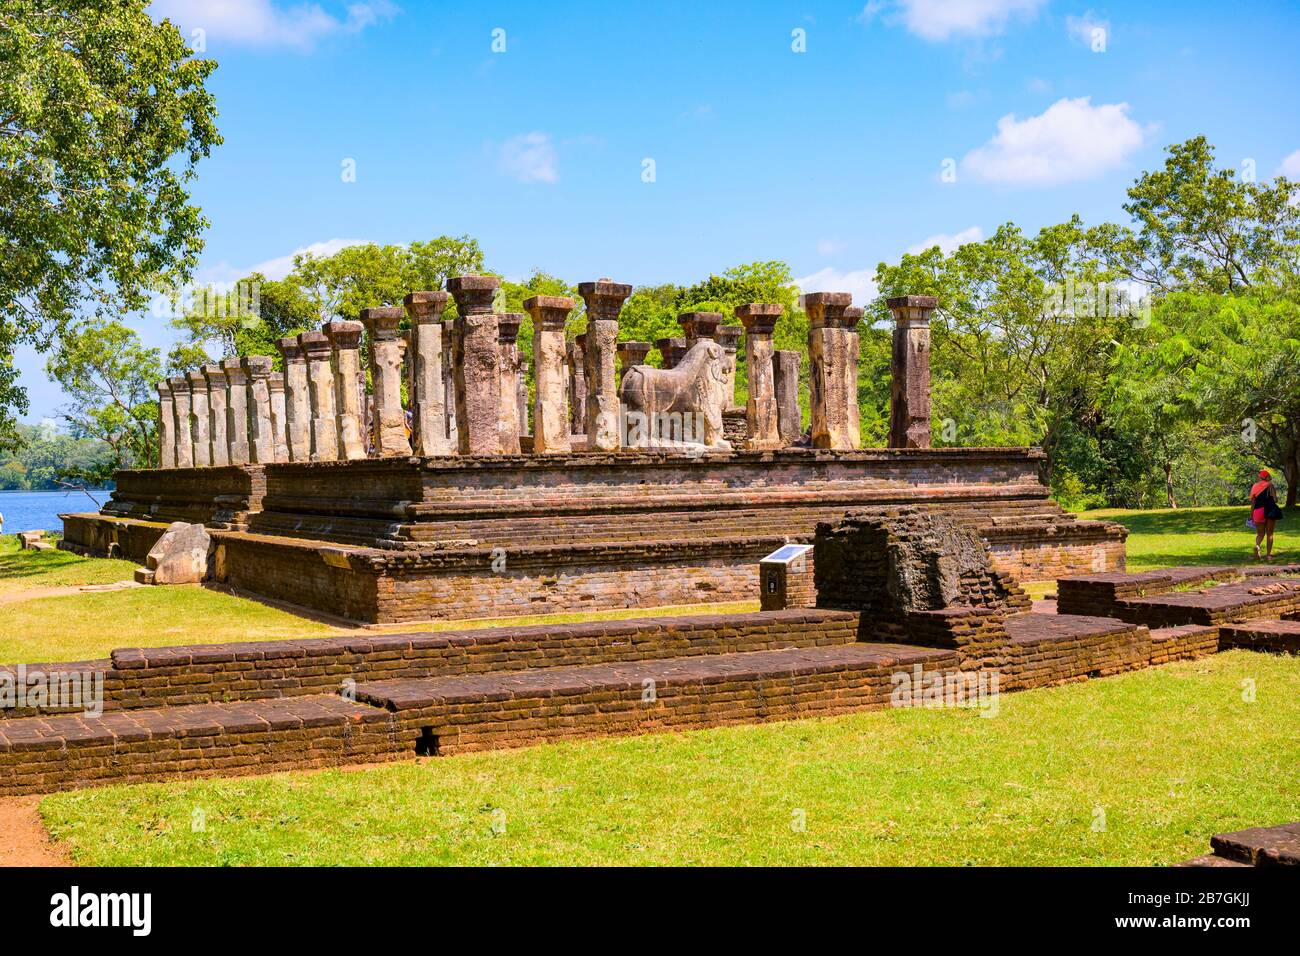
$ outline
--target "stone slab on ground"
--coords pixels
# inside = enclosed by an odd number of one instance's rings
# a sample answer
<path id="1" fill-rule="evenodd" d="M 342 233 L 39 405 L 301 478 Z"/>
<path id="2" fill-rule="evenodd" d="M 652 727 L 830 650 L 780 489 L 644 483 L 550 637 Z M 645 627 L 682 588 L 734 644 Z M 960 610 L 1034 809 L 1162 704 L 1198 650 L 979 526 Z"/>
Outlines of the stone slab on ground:
<path id="1" fill-rule="evenodd" d="M 1300 866 L 1300 822 L 1267 827 L 1261 827 L 1214 835 L 1210 840 L 1215 855 L 1246 864 L 1257 866 Z"/>

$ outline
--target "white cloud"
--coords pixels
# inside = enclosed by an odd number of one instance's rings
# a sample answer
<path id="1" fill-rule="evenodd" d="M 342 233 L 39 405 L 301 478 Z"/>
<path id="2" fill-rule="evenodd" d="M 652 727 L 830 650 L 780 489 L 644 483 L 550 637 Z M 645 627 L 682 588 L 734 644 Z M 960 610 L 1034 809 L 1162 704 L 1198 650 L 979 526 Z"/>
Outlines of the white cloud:
<path id="1" fill-rule="evenodd" d="M 986 37 L 1003 33 L 1012 18 L 1033 18 L 1047 0 L 896 0 L 892 3 L 870 0 L 859 16 L 859 21 L 870 22 L 879 14 L 889 23 L 902 23 L 908 31 L 929 41 L 944 41 L 956 36 Z"/>
<path id="2" fill-rule="evenodd" d="M 937 245 L 946 256 L 962 245 L 973 242 L 979 242 L 984 238 L 982 230 L 979 226 L 973 226 L 954 234 L 941 233 L 931 236 L 912 246 L 906 250 L 908 254 L 917 255 L 932 247 Z"/>
<path id="3" fill-rule="evenodd" d="M 818 255 L 825 257 L 829 257 L 838 253 L 843 249 L 843 244 L 837 240 L 829 239 L 822 239 L 817 242 L 816 247 Z"/>
<path id="4" fill-rule="evenodd" d="M 1110 21 L 1098 18 L 1091 10 L 1080 16 L 1069 15 L 1066 20 L 1067 31 L 1072 39 L 1082 45 L 1091 48 L 1100 40 L 1103 50 L 1108 43 L 1110 32 Z"/>
<path id="5" fill-rule="evenodd" d="M 540 182 L 553 183 L 558 181 L 558 160 L 556 150 L 550 134 L 534 131 L 513 136 L 496 147 L 498 167 L 502 173 L 524 183 Z"/>
<path id="6" fill-rule="evenodd" d="M 366 244 L 369 240 L 335 238 L 328 240 L 314 243 L 295 249 L 291 254 L 270 259 L 257 264 L 239 273 L 238 279 L 254 272 L 259 272 L 269 280 L 277 280 L 285 278 L 292 269 L 294 255 L 309 254 L 319 257 L 330 256 L 346 247 Z"/>
<path id="7" fill-rule="evenodd" d="M 961 168 L 974 179 L 1011 185 L 1044 186 L 1092 178 L 1120 166 L 1130 154 L 1142 146 L 1147 132 L 1129 117 L 1129 103 L 1092 105 L 1089 97 L 1058 100 L 1042 114 L 1019 120 L 1011 113 L 998 120 L 996 135 L 984 145 L 968 152 L 961 162 Z"/>
<path id="8" fill-rule="evenodd" d="M 1277 175 L 1284 176 L 1291 180 L 1300 180 L 1300 150 L 1296 150 L 1287 156 L 1282 162 L 1277 171 Z"/>
<path id="9" fill-rule="evenodd" d="M 819 291 L 852 292 L 854 304 L 862 306 L 877 296 L 877 288 L 874 278 L 874 270 L 868 269 L 844 272 L 828 267 L 805 277 L 795 279 L 794 283 L 802 294 Z"/>
<path id="10" fill-rule="evenodd" d="M 306 49 L 328 36 L 357 32 L 394 16 L 399 10 L 390 0 L 361 0 L 347 4 L 345 15 L 340 18 L 313 1 L 285 5 L 266 0 L 154 0 L 149 9 L 155 19 L 168 18 L 181 29 L 187 40 L 193 42 L 192 30 L 204 30 L 206 42 L 221 41 L 263 47 L 288 46 Z"/>

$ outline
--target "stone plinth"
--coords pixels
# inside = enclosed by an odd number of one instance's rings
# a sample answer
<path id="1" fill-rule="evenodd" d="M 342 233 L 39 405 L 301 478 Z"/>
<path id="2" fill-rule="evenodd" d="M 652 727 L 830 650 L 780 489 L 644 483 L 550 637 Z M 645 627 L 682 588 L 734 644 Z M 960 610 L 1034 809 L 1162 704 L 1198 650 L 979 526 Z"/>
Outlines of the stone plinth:
<path id="1" fill-rule="evenodd" d="M 619 382 L 616 370 L 616 349 L 619 313 L 623 303 L 631 293 L 633 287 L 603 278 L 594 282 L 587 282 L 579 284 L 579 293 L 586 304 L 588 323 L 586 333 L 586 354 L 588 449 L 594 451 L 616 451 L 620 446 L 620 407 L 618 395 Z"/>
<path id="2" fill-rule="evenodd" d="M 404 299 L 404 306 L 411 322 L 411 352 L 408 358 L 413 453 L 422 456 L 442 456 L 452 454 L 453 450 L 448 434 L 447 385 L 444 364 L 443 324 L 441 317 L 450 296 L 444 291 L 422 291 L 408 294 Z"/>
<path id="3" fill-rule="evenodd" d="M 778 429 L 783 445 L 789 446 L 799 439 L 802 433 L 801 412 L 799 402 L 799 377 L 802 358 L 801 353 L 791 350 L 780 350 L 775 352 L 773 361 L 775 390 L 778 414 Z"/>
<path id="4" fill-rule="evenodd" d="M 325 323 L 322 329 L 334 349 L 335 371 L 335 399 L 337 407 L 337 421 L 339 457 L 350 460 L 366 458 L 366 444 L 363 428 L 362 399 L 363 383 L 360 361 L 360 343 L 364 327 L 361 322 L 336 320 Z"/>
<path id="5" fill-rule="evenodd" d="M 731 325 L 722 325 L 717 328 L 714 339 L 723 347 L 726 358 L 726 382 L 727 406 L 728 410 L 737 407 L 735 397 L 737 364 L 739 360 L 738 351 L 739 340 L 744 330 L 743 326 Z"/>
<path id="6" fill-rule="evenodd" d="M 399 323 L 406 313 L 404 307 L 379 307 L 362 309 L 360 317 L 369 334 L 370 356 L 370 374 L 373 392 L 373 412 L 371 418 L 371 445 L 376 456 L 383 457 L 396 455 L 407 456 L 412 453 L 401 395 L 402 366 L 405 343 L 398 330 Z"/>
<path id="7" fill-rule="evenodd" d="M 447 290 L 455 299 L 458 310 L 455 339 L 456 409 L 460 454 L 475 456 L 501 454 L 499 422 L 501 403 L 498 316 L 492 311 L 494 295 L 501 282 L 497 277 L 471 275 L 455 277 L 447 281 Z"/>
<path id="8" fill-rule="evenodd" d="M 533 352 L 535 367 L 535 394 L 533 420 L 533 451 L 537 454 L 567 453 L 570 449 L 570 427 L 566 406 L 566 361 L 565 322 L 575 303 L 572 298 L 556 296 L 533 296 L 523 303 L 533 322 Z"/>
<path id="9" fill-rule="evenodd" d="M 520 374 L 520 358 L 517 345 L 517 339 L 523 315 L 518 313 L 502 313 L 497 316 L 499 370 L 500 374 L 498 422 L 502 454 L 519 454 L 521 429 L 518 397 Z"/>
<path id="10" fill-rule="evenodd" d="M 860 440 L 855 442 L 847 412 L 849 390 L 846 379 L 849 362 L 849 337 L 842 324 L 844 312 L 851 307 L 851 293 L 815 292 L 804 297 L 809 323 L 811 434 L 813 447 L 837 450 L 852 450 L 860 444 Z M 856 381 L 852 390 L 856 394 Z"/>
<path id="11" fill-rule="evenodd" d="M 736 307 L 735 313 L 745 328 L 746 358 L 749 380 L 748 399 L 746 408 L 747 438 L 748 447 L 755 449 L 771 449 L 781 447 L 783 443 L 780 436 L 774 381 L 772 337 L 778 319 L 783 312 L 782 305 L 769 303 L 750 303 Z"/>
<path id="12" fill-rule="evenodd" d="M 290 461 L 311 461 L 311 404 L 306 362 L 302 348 L 296 336 L 279 339 L 277 344 L 282 356 L 286 411 L 286 437 Z"/>
<path id="13" fill-rule="evenodd" d="M 211 364 L 203 367 L 202 371 L 207 383 L 209 407 L 209 431 L 211 454 L 211 464 L 215 467 L 222 467 L 229 464 L 229 441 L 227 432 L 228 420 L 228 383 L 225 371 L 220 364 Z"/>
<path id="14" fill-rule="evenodd" d="M 265 356 L 249 356 L 242 359 L 242 366 L 248 379 L 248 411 L 250 459 L 253 464 L 266 464 L 275 462 L 275 438 L 273 428 L 269 380 L 272 368 L 272 360 Z"/>
<path id="15" fill-rule="evenodd" d="M 616 349 L 619 365 L 619 380 L 620 384 L 628 369 L 636 365 L 646 364 L 646 359 L 653 346 L 648 342 L 630 340 L 617 343 Z"/>
<path id="16" fill-rule="evenodd" d="M 190 407 L 191 432 L 193 439 L 193 463 L 195 467 L 206 467 L 212 465 L 211 454 L 210 411 L 207 382 L 201 370 L 194 370 L 187 373 L 186 377 L 190 391 Z"/>
<path id="17" fill-rule="evenodd" d="M 227 379 L 227 424 L 226 428 L 230 465 L 245 465 L 250 463 L 248 384 L 247 376 L 239 358 L 226 358 L 220 363 Z"/>
<path id="18" fill-rule="evenodd" d="M 895 321 L 892 340 L 889 448 L 929 448 L 931 443 L 930 315 L 937 306 L 937 298 L 932 296 L 904 296 L 886 300 Z"/>
<path id="19" fill-rule="evenodd" d="M 339 456 L 337 409 L 335 394 L 335 378 L 331 363 L 333 350 L 328 337 L 322 332 L 311 331 L 299 334 L 298 340 L 306 362 L 310 404 L 310 460 L 314 462 L 338 460 Z"/>
<path id="20" fill-rule="evenodd" d="M 176 434 L 175 413 L 170 382 L 164 380 L 156 385 L 159 398 L 159 421 L 158 434 L 160 451 L 159 468 L 176 468 Z"/>

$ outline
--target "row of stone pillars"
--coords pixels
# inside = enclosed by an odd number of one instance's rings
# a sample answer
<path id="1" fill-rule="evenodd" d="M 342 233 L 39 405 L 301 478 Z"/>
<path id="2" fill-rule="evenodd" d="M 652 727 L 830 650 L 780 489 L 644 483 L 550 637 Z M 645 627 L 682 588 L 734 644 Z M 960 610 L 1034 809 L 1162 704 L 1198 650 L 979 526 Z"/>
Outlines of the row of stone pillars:
<path id="1" fill-rule="evenodd" d="M 272 374 L 270 357 L 229 359 L 160 383 L 162 467 L 353 459 L 366 457 L 518 454 L 528 430 L 526 368 L 516 345 L 522 314 L 492 311 L 499 278 L 465 275 L 447 281 L 447 291 L 411 292 L 402 306 L 364 309 L 359 322 L 338 321 L 278 342 L 285 372 Z M 533 296 L 523 304 L 532 318 L 536 389 L 532 409 L 532 452 L 567 453 L 574 435 L 584 436 L 588 450 L 613 451 L 620 447 L 618 386 L 627 368 L 644 363 L 652 347 L 649 342 L 617 342 L 618 314 L 632 287 L 605 279 L 579 285 L 588 316 L 588 330 L 566 346 L 565 324 L 576 301 L 560 296 Z M 767 449 L 789 446 L 801 436 L 798 394 L 801 354 L 773 349 L 773 334 L 783 307 L 753 302 L 735 309 L 740 325 L 722 325 L 721 313 L 691 312 L 680 316 L 684 337 L 657 340 L 666 367 L 673 367 L 701 338 L 717 341 L 726 353 L 732 397 L 739 336 L 744 333 L 750 392 L 745 410 L 748 448 Z M 857 399 L 858 323 L 862 315 L 847 293 L 811 293 L 804 299 L 809 319 L 811 438 L 813 447 L 844 450 L 861 447 Z M 888 300 L 895 318 L 890 447 L 929 447 L 929 318 L 935 299 L 911 296 Z M 362 333 L 368 334 L 372 397 L 367 412 L 360 354 Z M 403 366 L 411 411 L 409 422 L 402 400 Z M 443 321 L 442 314 L 454 298 L 458 317 Z M 402 318 L 410 318 L 409 332 L 398 331 Z"/>

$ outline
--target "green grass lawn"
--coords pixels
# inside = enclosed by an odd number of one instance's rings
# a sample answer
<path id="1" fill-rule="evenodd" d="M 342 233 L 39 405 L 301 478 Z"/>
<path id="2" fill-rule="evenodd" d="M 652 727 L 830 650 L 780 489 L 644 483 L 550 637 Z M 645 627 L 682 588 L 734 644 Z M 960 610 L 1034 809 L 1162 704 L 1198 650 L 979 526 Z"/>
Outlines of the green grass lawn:
<path id="1" fill-rule="evenodd" d="M 43 819 L 80 865 L 582 864 L 1100 864 L 1165 865 L 1207 852 L 1211 833 L 1294 820 L 1300 815 L 1300 660 L 1238 651 L 1085 683 L 1004 696 L 996 718 L 965 710 L 895 710 L 808 721 L 587 741 L 432 759 L 373 768 L 177 784 L 154 784 L 55 794 L 41 801 Z M 1257 701 L 1243 702 L 1243 681 L 1255 682 Z M 193 831 L 196 809 L 206 818 L 205 830 Z"/>
<path id="2" fill-rule="evenodd" d="M 136 565 L 128 561 L 108 559 L 89 559 L 61 550 L 38 551 L 21 549 L 16 535 L 0 535 L 0 595 L 36 588 L 112 583 L 132 580 Z"/>
<path id="3" fill-rule="evenodd" d="M 1233 565 L 1253 563 L 1254 533 L 1244 527 L 1249 510 L 1244 506 L 1169 510 L 1165 509 L 1140 511 L 1109 509 L 1083 512 L 1081 518 L 1111 520 L 1122 524 L 1130 530 L 1127 546 L 1128 568 L 1137 571 L 1181 565 Z M 1274 563 L 1300 563 L 1300 510 L 1291 509 L 1283 520 L 1278 522 L 1275 538 Z"/>

